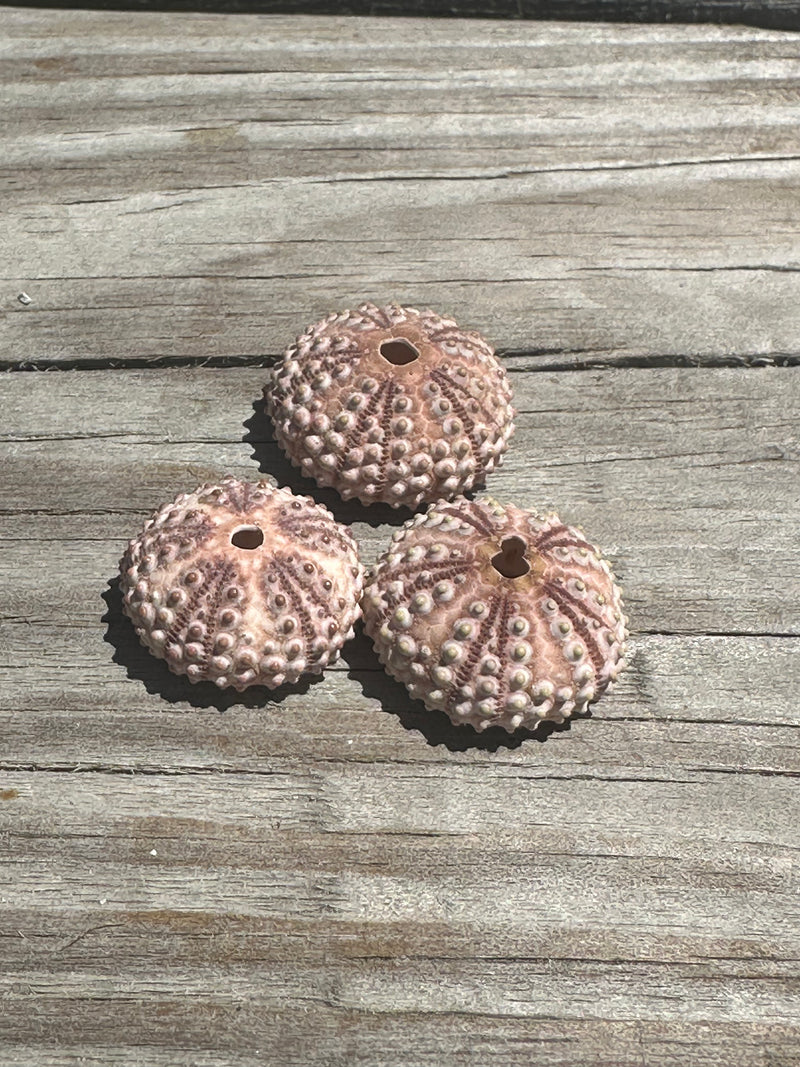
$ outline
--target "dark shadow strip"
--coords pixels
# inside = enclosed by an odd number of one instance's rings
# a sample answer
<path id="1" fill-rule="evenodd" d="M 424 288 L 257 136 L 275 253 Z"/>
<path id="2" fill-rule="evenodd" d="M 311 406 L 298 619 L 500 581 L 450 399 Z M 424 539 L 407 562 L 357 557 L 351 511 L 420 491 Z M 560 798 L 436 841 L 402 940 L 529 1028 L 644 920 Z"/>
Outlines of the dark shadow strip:
<path id="1" fill-rule="evenodd" d="M 762 0 L 751 3 L 729 0 L 671 0 L 667 3 L 662 0 L 402 0 L 332 0 L 169 0 L 162 2 L 147 0 L 83 0 L 79 3 L 59 3 L 55 0 L 17 0 L 12 7 L 49 8 L 157 12 L 417 17 L 450 18 L 478 18 L 512 20 L 546 20 L 651 23 L 734 23 L 770 29 L 800 30 L 800 2 L 796 0 Z"/>
<path id="2" fill-rule="evenodd" d="M 720 368 L 731 367 L 748 368 L 800 366 L 800 352 L 783 352 L 769 354 L 727 354 L 700 356 L 677 354 L 608 355 L 604 354 L 583 355 L 565 350 L 532 349 L 498 352 L 509 373 L 553 372 L 637 368 Z M 230 355 L 215 357 L 136 356 L 123 358 L 89 358 L 39 359 L 0 363 L 0 372 L 143 370 L 149 369 L 160 370 L 172 368 L 262 368 L 274 365 L 281 357 L 277 355 L 261 354 L 257 355 Z"/>

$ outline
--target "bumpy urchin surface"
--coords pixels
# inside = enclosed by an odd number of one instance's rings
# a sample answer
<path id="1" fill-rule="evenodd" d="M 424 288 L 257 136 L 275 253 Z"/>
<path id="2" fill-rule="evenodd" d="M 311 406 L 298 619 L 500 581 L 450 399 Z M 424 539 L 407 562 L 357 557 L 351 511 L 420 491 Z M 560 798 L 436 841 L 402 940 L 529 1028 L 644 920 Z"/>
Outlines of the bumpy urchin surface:
<path id="1" fill-rule="evenodd" d="M 410 307 L 362 305 L 356 310 L 334 314 L 307 329 L 287 351 L 264 392 L 279 443 L 294 464 L 320 485 L 335 487 L 346 500 L 354 496 L 367 505 L 378 501 L 413 508 L 422 502 L 454 497 L 480 483 L 501 461 L 514 427 L 509 381 L 491 346 L 478 333 L 462 331 L 454 321 Z"/>
<path id="2" fill-rule="evenodd" d="M 364 577 L 355 541 L 322 505 L 264 482 L 246 483 L 228 476 L 218 485 L 208 484 L 163 506 L 129 544 L 120 566 L 124 608 L 143 644 L 175 673 L 187 675 L 192 682 L 207 680 L 239 690 L 258 684 L 272 688 L 298 679 L 303 673 L 318 673 L 336 659 L 360 614 L 359 601 Z"/>
<path id="3" fill-rule="evenodd" d="M 625 626 L 621 597 L 608 564 L 578 530 L 563 524 L 555 514 L 543 516 L 512 506 L 502 506 L 491 500 L 471 501 L 462 498 L 450 504 L 438 503 L 405 524 L 369 577 L 363 600 L 365 626 L 386 669 L 431 709 L 444 710 L 455 724 L 469 723 L 479 731 L 496 724 L 511 732 L 522 727 L 530 729 L 545 719 L 560 722 L 594 702 L 624 668 Z"/>

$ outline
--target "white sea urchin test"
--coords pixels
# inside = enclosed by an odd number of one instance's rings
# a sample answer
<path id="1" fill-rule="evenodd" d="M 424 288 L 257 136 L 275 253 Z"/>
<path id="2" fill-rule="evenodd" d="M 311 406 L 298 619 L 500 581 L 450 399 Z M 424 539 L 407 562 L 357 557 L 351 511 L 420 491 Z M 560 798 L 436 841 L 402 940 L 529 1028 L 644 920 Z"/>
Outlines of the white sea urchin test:
<path id="1" fill-rule="evenodd" d="M 403 526 L 367 581 L 363 602 L 365 626 L 386 669 L 431 709 L 443 710 L 455 724 L 471 723 L 478 731 L 497 724 L 510 732 L 548 720 L 559 722 L 584 710 L 603 693 L 623 668 L 626 632 L 621 597 L 608 564 L 578 530 L 562 523 L 555 514 L 543 516 L 516 507 L 463 499 L 435 504 Z"/>
<path id="2" fill-rule="evenodd" d="M 379 502 L 414 508 L 421 502 L 453 497 L 479 484 L 499 465 L 513 430 L 513 412 L 508 377 L 490 345 L 478 334 L 461 330 L 454 321 L 415 308 L 363 304 L 356 310 L 334 314 L 307 329 L 287 351 L 264 391 L 279 443 L 302 472 L 324 486 L 334 487 L 346 499 L 355 497 L 365 504 Z"/>
<path id="3" fill-rule="evenodd" d="M 272 688 L 296 680 L 304 673 L 319 673 L 337 657 L 360 615 L 359 600 L 364 576 L 353 537 L 322 505 L 265 482 L 247 483 L 228 476 L 218 485 L 208 484 L 163 506 L 130 543 L 120 565 L 124 608 L 143 644 L 175 673 L 184 674 L 193 682 L 205 680 L 240 690 L 259 684 Z"/>

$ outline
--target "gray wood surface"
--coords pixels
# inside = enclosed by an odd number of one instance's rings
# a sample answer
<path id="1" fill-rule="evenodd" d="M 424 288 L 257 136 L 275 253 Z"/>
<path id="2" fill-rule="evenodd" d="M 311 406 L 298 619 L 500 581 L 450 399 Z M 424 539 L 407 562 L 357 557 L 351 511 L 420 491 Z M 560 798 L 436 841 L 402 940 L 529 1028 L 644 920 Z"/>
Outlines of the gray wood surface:
<path id="1" fill-rule="evenodd" d="M 0 136 L 0 177 L 6 184 L 0 227 L 2 306 L 0 359 L 22 364 L 235 360 L 280 352 L 304 324 L 359 298 L 432 305 L 481 330 L 505 351 L 538 352 L 558 363 L 622 360 L 796 360 L 800 320 L 800 138 L 800 39 L 788 33 L 728 28 L 652 27 L 215 16 L 0 10 L 0 93 L 7 101 Z"/>
<path id="2" fill-rule="evenodd" d="M 800 42 L 786 34 L 732 30 L 113 14 L 0 10 L 0 90 L 10 102 L 0 123 L 1 357 L 6 368 L 51 367 L 0 375 L 0 1067 L 798 1067 L 800 1063 L 800 772 L 799 375 L 798 96 Z M 361 633 L 323 679 L 282 690 L 224 694 L 177 679 L 138 645 L 113 582 L 123 545 L 162 500 L 229 471 L 312 491 L 279 454 L 259 400 L 267 363 L 309 320 L 367 297 L 427 303 L 485 331 L 503 350 L 520 415 L 508 459 L 486 489 L 500 499 L 558 511 L 604 548 L 622 581 L 631 622 L 631 669 L 590 716 L 540 739 L 476 734 L 429 714 L 384 674 Z M 327 490 L 315 494 L 353 527 L 370 563 L 403 516 L 340 501 Z"/>
<path id="3" fill-rule="evenodd" d="M 487 487 L 494 495 L 543 509 L 557 509 L 565 520 L 580 524 L 613 558 L 638 628 L 650 632 L 800 634 L 800 601 L 794 599 L 798 516 L 798 405 L 794 368 L 614 370 L 552 374 L 513 370 L 518 427 L 502 471 Z M 68 611 L 87 615 L 81 573 L 98 562 L 96 539 L 110 542 L 96 581 L 109 576 L 126 541 L 156 507 L 178 491 L 229 471 L 243 477 L 263 471 L 316 496 L 356 530 L 368 563 L 387 540 L 387 522 L 399 522 L 397 513 L 381 505 L 368 510 L 300 478 L 278 450 L 259 399 L 267 372 L 259 368 L 201 369 L 14 374 L 3 380 L 6 441 L 6 562 L 17 577 L 20 598 L 9 605 L 21 615 L 33 610 L 44 623 L 52 611 L 37 568 L 24 578 L 25 560 L 48 564 L 56 537 Z"/>
<path id="4" fill-rule="evenodd" d="M 10 1064 L 523 1064 L 791 1064 L 798 1060 L 798 732 L 797 433 L 800 381 L 795 369 L 626 369 L 554 374 L 511 369 L 520 416 L 514 448 L 488 488 L 500 498 L 559 508 L 608 548 L 623 579 L 632 620 L 632 669 L 592 715 L 542 742 L 472 734 L 431 716 L 383 674 L 363 635 L 322 680 L 278 693 L 220 694 L 176 679 L 139 647 L 110 584 L 124 542 L 163 497 L 202 478 L 261 470 L 305 489 L 278 454 L 257 403 L 263 369 L 18 373 L 2 378 L 4 498 L 0 815 L 6 878 L 0 907 L 5 993 L 0 1035 Z M 355 527 L 369 559 L 390 536 L 392 516 L 322 496 Z"/>

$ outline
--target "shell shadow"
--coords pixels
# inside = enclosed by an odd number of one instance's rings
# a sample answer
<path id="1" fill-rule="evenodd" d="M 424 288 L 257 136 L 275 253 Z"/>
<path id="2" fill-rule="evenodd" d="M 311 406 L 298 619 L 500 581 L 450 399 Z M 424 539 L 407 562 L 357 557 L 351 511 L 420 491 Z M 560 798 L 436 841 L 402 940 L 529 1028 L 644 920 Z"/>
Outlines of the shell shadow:
<path id="1" fill-rule="evenodd" d="M 347 646 L 348 676 L 360 685 L 364 696 L 378 701 L 385 713 L 395 715 L 406 730 L 418 730 L 432 748 L 443 744 L 450 752 L 463 752 L 471 749 L 493 753 L 501 749 L 517 749 L 526 741 L 545 743 L 552 734 L 570 731 L 570 719 L 563 723 L 543 722 L 533 731 L 519 730 L 512 734 L 499 727 L 491 727 L 480 733 L 469 725 L 454 725 L 444 712 L 429 711 L 421 701 L 411 698 L 404 686 L 389 676 L 382 667 L 369 638 L 360 625 L 355 637 Z"/>
<path id="2" fill-rule="evenodd" d="M 286 685 L 273 690 L 263 686 L 253 686 L 240 693 L 233 688 L 221 690 L 211 682 L 191 683 L 186 677 L 173 674 L 162 660 L 156 658 L 141 644 L 129 619 L 123 612 L 119 575 L 107 581 L 108 587 L 101 595 L 108 608 L 101 620 L 108 625 L 103 639 L 114 648 L 113 662 L 125 667 L 128 678 L 142 682 L 147 692 L 171 704 L 187 703 L 196 708 L 214 708 L 221 713 L 236 705 L 251 708 L 262 707 L 282 702 L 287 696 L 307 693 L 312 685 L 322 680 L 322 675 L 306 675 L 294 685 Z"/>

